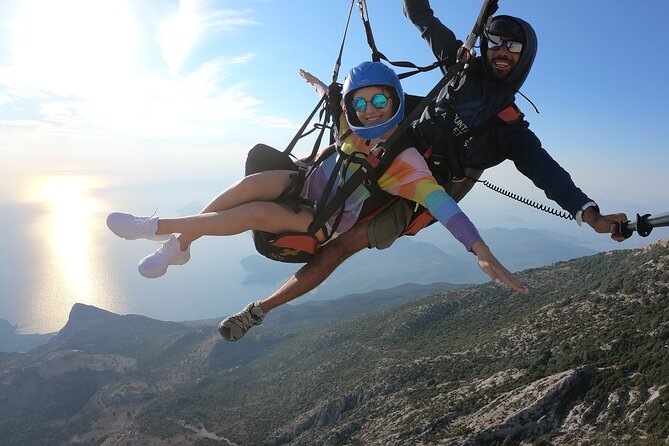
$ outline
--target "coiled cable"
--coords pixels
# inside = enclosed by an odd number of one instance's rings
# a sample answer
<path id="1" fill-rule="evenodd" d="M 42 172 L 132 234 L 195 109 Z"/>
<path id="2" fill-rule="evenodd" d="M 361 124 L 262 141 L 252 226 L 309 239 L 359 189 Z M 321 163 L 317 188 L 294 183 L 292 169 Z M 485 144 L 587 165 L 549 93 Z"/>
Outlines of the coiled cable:
<path id="1" fill-rule="evenodd" d="M 567 220 L 574 220 L 574 217 L 564 211 L 560 211 L 546 205 L 539 203 L 495 185 L 486 180 L 474 180 L 483 184 L 483 185 L 496 192 L 526 205 Z"/>

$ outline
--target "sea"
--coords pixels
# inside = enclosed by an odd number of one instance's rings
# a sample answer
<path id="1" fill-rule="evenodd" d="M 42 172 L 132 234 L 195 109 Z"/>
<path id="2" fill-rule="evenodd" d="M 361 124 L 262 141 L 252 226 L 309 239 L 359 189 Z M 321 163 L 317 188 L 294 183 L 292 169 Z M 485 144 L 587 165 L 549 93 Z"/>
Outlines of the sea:
<path id="1" fill-rule="evenodd" d="M 145 279 L 137 270 L 138 261 L 159 247 L 158 242 L 143 240 L 130 241 L 118 238 L 106 228 L 106 217 L 109 212 L 123 209 L 112 209 L 92 179 L 75 175 L 58 175 L 45 178 L 24 194 L 29 198 L 11 202 L 0 202 L 0 220 L 5 236 L 0 241 L 0 317 L 17 326 L 18 333 L 49 333 L 57 331 L 66 324 L 71 307 L 76 303 L 88 304 L 121 314 L 139 314 L 162 320 L 182 321 L 217 318 L 239 310 L 251 300 L 262 298 L 280 283 L 282 277 L 271 278 L 263 283 L 244 283 L 249 268 L 243 266 L 245 258 L 256 256 L 249 233 L 228 237 L 203 237 L 191 247 L 191 260 L 186 265 L 170 267 L 166 275 L 157 279 Z M 194 212 L 202 206 L 193 202 L 188 208 Z M 180 216 L 190 210 L 181 208 Z M 156 209 L 148 209 L 149 216 Z"/>

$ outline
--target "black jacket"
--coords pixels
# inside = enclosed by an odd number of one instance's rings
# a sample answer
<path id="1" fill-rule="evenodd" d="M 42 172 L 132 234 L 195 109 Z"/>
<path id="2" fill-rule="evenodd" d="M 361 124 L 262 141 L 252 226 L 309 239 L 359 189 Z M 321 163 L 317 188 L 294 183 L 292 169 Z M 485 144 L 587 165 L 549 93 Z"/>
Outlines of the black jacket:
<path id="1" fill-rule="evenodd" d="M 454 144 L 447 132 L 464 132 L 464 138 L 460 142 L 464 167 L 477 171 L 492 167 L 508 159 L 513 161 L 520 172 L 526 176 L 552 200 L 556 202 L 573 216 L 591 199 L 574 184 L 570 176 L 542 147 L 540 140 L 529 128 L 529 123 L 522 118 L 511 123 L 507 123 L 495 117 L 501 110 L 514 103 L 515 95 L 522 85 L 530 71 L 536 53 L 537 41 L 534 31 L 530 25 L 520 19 L 512 18 L 520 24 L 525 32 L 526 41 L 517 65 L 507 79 L 500 81 L 494 79 L 488 72 L 484 62 L 487 49 L 486 39 L 482 39 L 481 56 L 475 58 L 466 73 L 466 78 L 456 97 L 456 115 L 447 123 L 449 98 L 446 86 L 412 126 L 419 145 L 432 146 Z M 451 31 L 436 18 L 427 0 L 404 0 L 404 13 L 419 30 L 437 58 L 449 61 L 443 72 L 456 61 L 456 54 L 462 44 Z"/>

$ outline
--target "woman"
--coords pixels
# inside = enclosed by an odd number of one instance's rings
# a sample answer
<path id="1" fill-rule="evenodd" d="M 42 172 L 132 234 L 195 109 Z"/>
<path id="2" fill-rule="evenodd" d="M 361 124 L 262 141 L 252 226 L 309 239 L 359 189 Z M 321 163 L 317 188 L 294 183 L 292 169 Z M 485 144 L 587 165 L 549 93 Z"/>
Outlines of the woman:
<path id="1" fill-rule="evenodd" d="M 306 232 L 314 216 L 313 207 L 305 205 L 297 212 L 274 201 L 293 183 L 294 170 L 270 170 L 247 176 L 221 193 L 197 215 L 176 218 L 138 217 L 129 214 L 113 213 L 108 216 L 107 225 L 119 237 L 130 239 L 146 238 L 156 240 L 167 240 L 158 250 L 141 260 L 138 266 L 141 274 L 149 279 L 163 276 L 170 265 L 183 265 L 190 259 L 190 244 L 204 235 L 232 235 L 251 230 L 273 233 L 288 232 Z M 340 153 L 328 158 L 310 171 L 300 196 L 314 203 L 320 199 L 327 181 L 336 166 L 337 156 L 366 156 L 373 147 L 388 138 L 404 116 L 404 96 L 398 76 L 381 62 L 364 62 L 351 70 L 346 77 L 343 88 L 345 122 L 352 132 L 340 143 Z M 377 182 L 382 190 L 414 201 L 424 206 L 470 251 L 477 255 L 480 264 L 491 264 L 503 272 L 503 281 L 516 290 L 519 286 L 518 280 L 502 266 L 482 240 L 477 230 L 455 202 L 433 178 L 423 158 L 415 148 L 404 149 Z M 349 229 L 354 225 L 370 192 L 361 185 L 346 201 L 341 215 L 334 216 L 326 230 L 318 234 L 320 241 L 324 243 Z M 352 175 L 358 164 L 345 162 L 346 168 L 338 168 L 338 180 L 340 184 Z"/>

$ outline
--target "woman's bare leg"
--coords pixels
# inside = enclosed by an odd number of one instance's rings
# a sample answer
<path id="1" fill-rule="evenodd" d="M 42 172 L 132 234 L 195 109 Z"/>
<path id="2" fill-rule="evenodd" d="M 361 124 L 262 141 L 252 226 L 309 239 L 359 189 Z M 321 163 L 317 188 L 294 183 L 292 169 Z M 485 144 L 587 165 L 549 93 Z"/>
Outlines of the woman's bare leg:
<path id="1" fill-rule="evenodd" d="M 258 201 L 268 201 L 276 199 L 290 184 L 295 172 L 287 170 L 275 170 L 273 171 L 266 171 L 246 176 L 222 192 L 215 198 L 201 211 L 200 215 L 234 208 L 246 203 Z M 203 235 L 216 235 L 199 232 L 189 232 L 185 230 L 172 230 L 162 223 L 166 220 L 161 218 L 158 224 L 158 234 L 180 233 L 179 239 L 182 250 L 186 249 L 191 243 Z M 187 224 L 184 228 L 191 228 Z"/>
<path id="2" fill-rule="evenodd" d="M 214 212 L 236 207 L 242 204 L 257 201 L 270 201 L 279 197 L 290 184 L 293 176 L 297 172 L 286 170 L 272 170 L 261 172 L 247 176 L 238 181 L 225 190 L 210 202 L 200 213 Z"/>
<path id="3" fill-rule="evenodd" d="M 184 217 L 159 219 L 159 233 L 181 233 L 191 236 L 195 235 L 200 236 L 206 235 L 219 236 L 235 235 L 250 230 L 259 230 L 274 233 L 288 231 L 305 232 L 313 219 L 313 213 L 308 210 L 304 210 L 298 213 L 280 204 L 269 201 L 257 201 L 240 205 L 230 209 Z"/>

